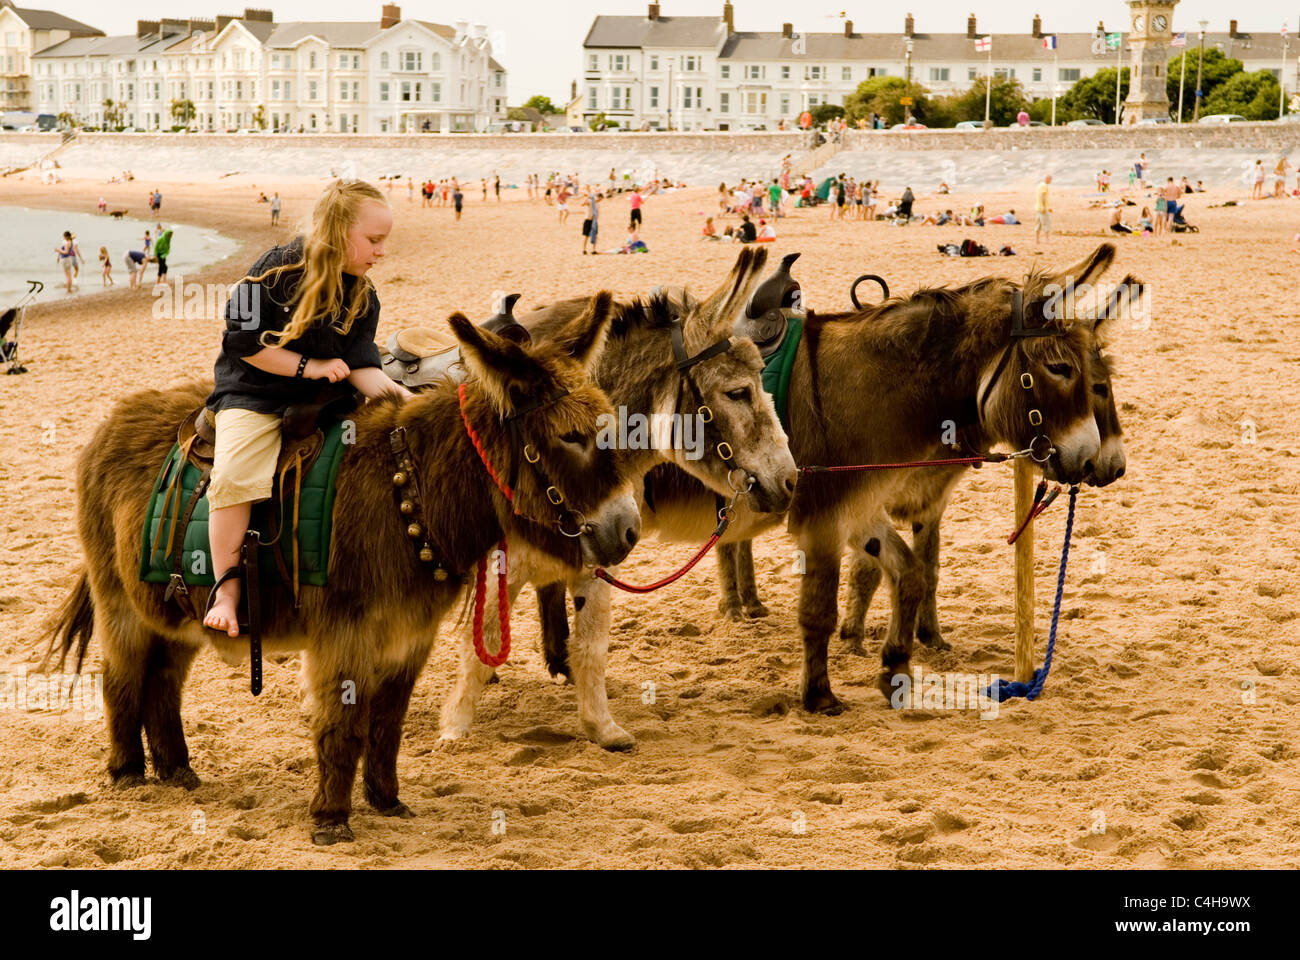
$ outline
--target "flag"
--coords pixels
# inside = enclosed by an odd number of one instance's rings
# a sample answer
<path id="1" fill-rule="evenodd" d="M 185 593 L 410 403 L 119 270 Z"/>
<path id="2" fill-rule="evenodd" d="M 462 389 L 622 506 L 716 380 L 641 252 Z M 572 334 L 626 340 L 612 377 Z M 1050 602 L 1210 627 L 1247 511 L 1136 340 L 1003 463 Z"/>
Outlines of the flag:
<path id="1" fill-rule="evenodd" d="M 1106 34 L 1106 41 L 1107 49 L 1112 50 L 1116 50 L 1120 49 L 1122 41 L 1122 33 L 1116 32 Z"/>
<path id="2" fill-rule="evenodd" d="M 1174 48 L 1181 48 L 1186 46 L 1186 32 L 1182 32 L 1175 34 L 1171 41 L 1170 46 Z"/>
<path id="3" fill-rule="evenodd" d="M 975 42 L 975 48 L 977 52 L 991 52 L 991 36 L 987 36 L 985 37 L 977 38 Z"/>
<path id="4" fill-rule="evenodd" d="M 1055 34 L 1050 36 L 1043 36 L 1042 45 L 1044 49 L 1054 50 L 1057 49 L 1057 38 Z"/>

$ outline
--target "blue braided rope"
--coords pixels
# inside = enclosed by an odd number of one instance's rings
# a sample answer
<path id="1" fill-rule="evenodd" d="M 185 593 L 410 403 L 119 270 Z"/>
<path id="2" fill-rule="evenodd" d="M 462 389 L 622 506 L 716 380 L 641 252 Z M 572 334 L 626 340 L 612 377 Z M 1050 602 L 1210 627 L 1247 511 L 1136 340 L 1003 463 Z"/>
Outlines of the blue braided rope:
<path id="1" fill-rule="evenodd" d="M 1067 566 L 1078 488 L 1076 484 L 1070 488 L 1066 528 L 1059 570 L 1049 638 L 1043 666 L 1035 671 L 1032 681 L 1028 683 L 999 679 L 997 684 L 986 689 L 985 696 L 997 702 L 1004 702 L 1011 698 L 1022 697 L 1030 701 L 1035 700 L 1041 692 L 1049 674 L 1053 658 Z"/>

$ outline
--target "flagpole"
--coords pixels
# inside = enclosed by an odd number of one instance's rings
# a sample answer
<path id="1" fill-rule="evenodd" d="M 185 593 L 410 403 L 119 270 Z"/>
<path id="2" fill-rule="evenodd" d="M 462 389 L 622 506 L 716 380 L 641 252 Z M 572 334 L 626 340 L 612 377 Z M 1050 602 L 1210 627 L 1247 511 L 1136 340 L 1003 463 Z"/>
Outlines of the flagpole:
<path id="1" fill-rule="evenodd" d="M 1123 35 L 1120 31 L 1117 47 L 1117 76 L 1116 91 L 1115 112 L 1116 114 L 1115 123 L 1118 127 L 1120 121 L 1121 84 L 1122 68 Z"/>
<path id="2" fill-rule="evenodd" d="M 992 64 L 991 39 L 991 33 L 988 38 L 988 63 L 986 83 L 986 101 L 985 126 L 988 127 L 990 120 L 991 96 Z"/>
<path id="3" fill-rule="evenodd" d="M 1052 126 L 1055 127 L 1056 123 L 1057 89 L 1059 85 L 1059 76 L 1058 55 L 1055 36 L 1053 41 L 1054 45 L 1053 48 L 1054 56 L 1053 60 L 1054 66 L 1053 94 L 1052 105 Z"/>
<path id="4" fill-rule="evenodd" d="M 1184 89 L 1186 70 L 1186 48 L 1184 46 L 1180 76 L 1180 88 L 1179 107 L 1178 122 L 1180 125 L 1183 121 Z"/>

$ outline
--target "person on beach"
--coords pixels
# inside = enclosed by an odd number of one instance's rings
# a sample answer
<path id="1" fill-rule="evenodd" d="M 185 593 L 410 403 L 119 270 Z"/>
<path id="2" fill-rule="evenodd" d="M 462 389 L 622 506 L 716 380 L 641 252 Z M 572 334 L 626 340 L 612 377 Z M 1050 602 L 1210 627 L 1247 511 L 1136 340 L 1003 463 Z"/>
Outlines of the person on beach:
<path id="1" fill-rule="evenodd" d="M 143 238 L 143 250 L 147 258 L 148 257 L 152 256 L 152 251 L 153 239 L 150 230 L 146 229 Z"/>
<path id="2" fill-rule="evenodd" d="M 1251 196 L 1252 200 L 1259 199 L 1263 199 L 1263 190 L 1265 178 L 1265 171 L 1262 164 L 1262 160 L 1257 160 L 1253 172 L 1253 184 Z"/>
<path id="3" fill-rule="evenodd" d="M 1175 182 L 1171 175 L 1162 191 L 1165 201 L 1165 214 L 1166 220 L 1165 229 L 1172 235 L 1175 216 L 1178 210 L 1178 203 L 1183 194 L 1181 186 Z"/>
<path id="4" fill-rule="evenodd" d="M 1289 166 L 1285 155 L 1279 157 L 1274 169 L 1273 174 L 1274 186 L 1273 195 L 1275 199 L 1281 199 L 1285 197 L 1285 187 L 1286 177 Z"/>
<path id="5" fill-rule="evenodd" d="M 1136 181 L 1139 186 L 1145 187 L 1145 174 L 1148 164 L 1144 151 L 1134 164 L 1134 169 Z"/>
<path id="6" fill-rule="evenodd" d="M 413 203 L 414 199 L 414 184 L 412 178 L 408 177 L 407 181 L 408 203 Z"/>
<path id="7" fill-rule="evenodd" d="M 1035 244 L 1045 241 L 1050 241 L 1051 235 L 1051 222 L 1050 185 L 1052 181 L 1051 173 L 1045 175 L 1036 190 L 1035 211 Z M 1141 162 L 1145 163 L 1145 157 L 1143 153 Z"/>
<path id="8" fill-rule="evenodd" d="M 1154 228 L 1153 232 L 1155 236 L 1160 236 L 1164 231 L 1166 219 L 1166 206 L 1167 202 L 1163 190 L 1157 193 L 1155 204 L 1155 212 L 1153 224 Z"/>
<path id="9" fill-rule="evenodd" d="M 270 203 L 271 226 L 278 226 L 281 208 L 281 201 L 277 192 L 273 194 Z M 391 191 L 391 181 L 389 181 L 389 188 Z"/>
<path id="10" fill-rule="evenodd" d="M 281 442 L 281 417 L 288 406 L 313 399 L 320 385 L 309 381 L 348 382 L 368 398 L 394 394 L 404 399 L 412 394 L 382 373 L 375 338 L 381 304 L 367 273 L 383 256 L 394 218 L 382 192 L 367 182 L 338 180 L 328 186 L 314 205 L 311 233 L 265 252 L 241 281 L 252 289 L 229 300 L 221 349 L 214 367 L 215 386 L 206 403 L 216 416 L 215 454 L 208 493 L 210 554 L 216 580 L 203 621 L 205 627 L 238 636 L 239 555 L 253 503 L 269 498 Z M 252 330 L 235 305 L 251 303 L 261 316 Z"/>
<path id="11" fill-rule="evenodd" d="M 619 254 L 645 253 L 649 251 L 646 245 L 640 238 L 637 230 L 631 229 L 623 247 L 619 250 Z"/>
<path id="12" fill-rule="evenodd" d="M 464 196 L 457 180 L 453 180 L 453 191 L 452 195 L 455 217 L 455 221 L 460 222 L 462 214 Z"/>
<path id="13" fill-rule="evenodd" d="M 589 187 L 588 192 L 585 199 L 588 205 L 588 212 L 582 228 L 583 238 L 583 254 L 587 255 L 588 242 L 591 247 L 591 255 L 597 255 L 596 247 L 598 230 L 598 204 L 600 196 L 593 187 Z"/>
<path id="14" fill-rule="evenodd" d="M 733 236 L 736 241 L 747 244 L 755 241 L 757 237 L 757 231 L 755 226 L 747 213 L 741 215 L 742 221 Z"/>
<path id="15" fill-rule="evenodd" d="M 167 258 L 170 252 L 170 244 L 172 237 L 172 230 L 168 229 L 159 234 L 154 246 L 154 256 L 158 265 L 155 284 L 164 283 L 167 273 Z"/>
<path id="16" fill-rule="evenodd" d="M 501 202 L 501 187 L 500 176 L 494 172 L 494 191 L 497 202 Z"/>
<path id="17" fill-rule="evenodd" d="M 66 231 L 63 234 L 63 242 L 55 249 L 58 259 L 58 264 L 64 270 L 67 294 L 73 292 L 77 258 L 75 241 L 72 232 Z"/>
<path id="18" fill-rule="evenodd" d="M 482 199 L 485 203 L 487 199 L 487 182 L 486 177 L 481 178 Z"/>
<path id="19" fill-rule="evenodd" d="M 568 205 L 568 201 L 571 195 L 567 183 L 561 183 L 558 188 L 557 202 L 558 220 L 559 224 L 563 224 L 567 221 L 570 211 Z M 548 192 L 548 203 L 549 201 L 549 190 Z"/>
<path id="20" fill-rule="evenodd" d="M 1144 206 L 1139 217 L 1139 229 L 1144 236 L 1153 234 L 1154 230 L 1154 225 L 1150 209 Z"/>
<path id="21" fill-rule="evenodd" d="M 102 214 L 106 212 L 107 208 L 107 205 L 106 201 L 103 197 L 99 197 L 97 204 L 98 211 Z"/>
<path id="22" fill-rule="evenodd" d="M 1133 233 L 1133 229 L 1125 224 L 1122 221 L 1123 209 L 1121 206 L 1114 207 L 1109 220 L 1108 229 L 1113 232 L 1121 234 L 1130 235 Z"/>
<path id="23" fill-rule="evenodd" d="M 111 258 L 106 247 L 101 246 L 99 253 L 99 258 L 102 268 L 101 276 L 102 280 L 102 285 L 106 287 L 113 286 L 114 282 L 111 275 Z"/>
<path id="24" fill-rule="evenodd" d="M 776 238 L 774 226 L 765 220 L 760 220 L 758 230 L 755 238 L 755 242 L 763 243 L 764 242 L 774 242 Z"/>
<path id="25" fill-rule="evenodd" d="M 703 239 L 712 240 L 717 240 L 718 238 L 716 227 L 714 225 L 714 217 L 708 216 L 701 231 L 701 235 Z"/>
<path id="26" fill-rule="evenodd" d="M 643 200 L 639 188 L 634 188 L 629 199 L 630 213 L 630 223 L 629 230 L 635 232 L 642 224 L 642 208 Z"/>
<path id="27" fill-rule="evenodd" d="M 138 286 L 140 277 L 148 258 L 143 251 L 135 250 L 129 250 L 124 253 L 124 263 L 128 272 L 128 286 L 133 289 Z"/>

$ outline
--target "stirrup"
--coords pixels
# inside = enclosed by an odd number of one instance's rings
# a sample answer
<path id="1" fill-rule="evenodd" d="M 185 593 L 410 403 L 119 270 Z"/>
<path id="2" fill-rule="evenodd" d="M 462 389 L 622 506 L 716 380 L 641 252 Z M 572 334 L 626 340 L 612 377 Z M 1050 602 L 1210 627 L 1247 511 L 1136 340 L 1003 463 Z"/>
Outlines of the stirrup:
<path id="1" fill-rule="evenodd" d="M 205 622 L 215 603 L 219 588 L 225 583 L 233 579 L 239 580 L 241 587 L 240 601 L 237 602 L 235 615 L 240 637 L 247 635 L 248 625 L 246 621 L 240 621 L 239 614 L 240 603 L 245 603 L 244 590 L 246 585 L 242 564 L 236 564 L 220 576 L 214 584 L 208 597 L 200 622 L 204 629 L 219 633 L 229 639 L 236 639 L 229 635 L 227 631 L 207 626 Z"/>

